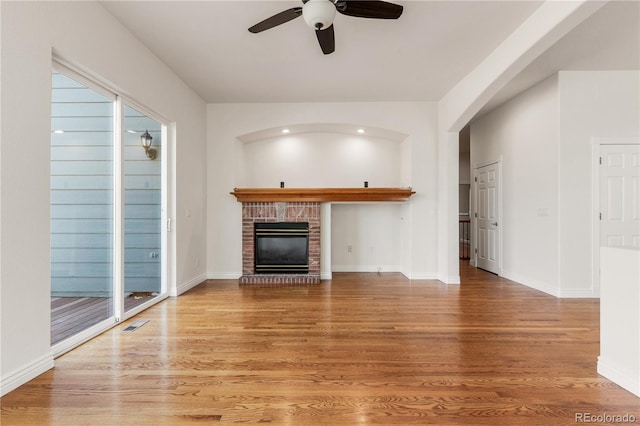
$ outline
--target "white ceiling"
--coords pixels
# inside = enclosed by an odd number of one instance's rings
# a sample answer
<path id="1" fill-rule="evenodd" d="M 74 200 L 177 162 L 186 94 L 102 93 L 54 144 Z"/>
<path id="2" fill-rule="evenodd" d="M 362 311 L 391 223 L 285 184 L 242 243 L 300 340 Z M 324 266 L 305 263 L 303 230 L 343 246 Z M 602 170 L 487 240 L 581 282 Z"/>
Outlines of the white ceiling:
<path id="1" fill-rule="evenodd" d="M 515 78 L 486 105 L 477 115 L 480 116 L 525 90 L 559 71 L 600 70 L 640 70 L 640 1 L 612 1 L 577 27 L 539 57 Z"/>
<path id="2" fill-rule="evenodd" d="M 250 34 L 246 28 L 280 11 L 302 5 L 300 1 L 264 1 L 102 1 L 103 6 L 110 12 L 205 100 L 210 103 L 241 102 L 437 101 L 468 73 L 540 5 L 542 1 L 394 1 L 404 6 L 404 14 L 397 20 L 382 20 L 355 18 L 338 14 L 335 20 L 336 52 L 323 56 L 312 30 L 299 18 L 259 34 Z M 606 6 L 577 30 L 538 60 L 496 98 L 498 103 L 560 69 L 599 69 L 603 66 L 595 63 L 605 61 L 606 67 L 620 69 L 639 68 L 638 43 L 638 1 Z"/>

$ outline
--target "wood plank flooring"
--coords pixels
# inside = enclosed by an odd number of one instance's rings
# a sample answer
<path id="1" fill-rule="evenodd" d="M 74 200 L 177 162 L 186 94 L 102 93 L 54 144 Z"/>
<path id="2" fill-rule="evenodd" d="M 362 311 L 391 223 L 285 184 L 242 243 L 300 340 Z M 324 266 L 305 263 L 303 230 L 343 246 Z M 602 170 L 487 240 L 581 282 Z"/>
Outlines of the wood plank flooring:
<path id="1" fill-rule="evenodd" d="M 334 274 L 333 280 L 306 287 L 259 288 L 239 287 L 237 280 L 205 282 L 177 299 L 168 299 L 56 360 L 57 367 L 1 398 L 1 425 L 171 425 L 243 422 L 305 425 L 309 424 L 572 425 L 580 413 L 634 416 L 640 424 L 640 399 L 595 372 L 599 346 L 599 301 L 594 299 L 558 299 L 468 266 L 462 266 L 463 285 L 450 287 L 435 281 L 410 281 L 399 274 Z M 133 333 L 122 333 L 122 329 L 139 318 L 150 321 Z"/>

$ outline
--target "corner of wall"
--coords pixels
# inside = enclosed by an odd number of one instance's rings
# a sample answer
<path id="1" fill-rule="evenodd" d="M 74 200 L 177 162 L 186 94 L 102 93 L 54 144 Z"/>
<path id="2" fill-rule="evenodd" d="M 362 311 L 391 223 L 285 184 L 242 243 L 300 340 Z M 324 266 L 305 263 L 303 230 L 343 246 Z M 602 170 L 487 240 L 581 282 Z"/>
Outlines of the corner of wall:
<path id="1" fill-rule="evenodd" d="M 178 285 L 175 291 L 170 291 L 169 294 L 170 297 L 175 297 L 180 295 L 184 293 L 202 283 L 208 279 L 207 274 L 202 274 Z"/>

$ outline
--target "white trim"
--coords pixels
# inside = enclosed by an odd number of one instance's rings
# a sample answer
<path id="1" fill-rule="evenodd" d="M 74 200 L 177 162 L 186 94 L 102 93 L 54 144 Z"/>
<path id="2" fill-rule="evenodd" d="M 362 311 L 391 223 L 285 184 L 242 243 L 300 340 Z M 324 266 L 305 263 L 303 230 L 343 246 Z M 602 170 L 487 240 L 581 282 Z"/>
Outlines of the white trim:
<path id="1" fill-rule="evenodd" d="M 162 143 L 160 147 L 161 175 L 161 206 L 161 250 L 160 265 L 161 269 L 160 278 L 160 294 L 166 297 L 168 293 L 169 284 L 171 280 L 170 270 L 171 270 L 170 260 L 172 257 L 171 242 L 169 238 L 169 234 L 170 230 L 165 225 L 169 223 L 169 216 L 171 197 L 171 190 L 169 184 L 169 164 L 168 157 L 169 151 L 168 144 L 169 130 L 169 125 L 162 121 L 158 121 L 161 126 L 161 137 Z"/>
<path id="2" fill-rule="evenodd" d="M 202 274 L 198 276 L 177 286 L 176 290 L 176 294 L 171 294 L 168 296 L 174 297 L 178 296 L 182 294 L 207 280 L 207 274 Z"/>
<path id="3" fill-rule="evenodd" d="M 601 137 L 595 136 L 591 138 L 592 148 L 592 189 L 591 193 L 592 203 L 592 212 L 591 216 L 592 226 L 592 274 L 591 287 L 592 297 L 600 297 L 600 222 L 599 218 L 600 210 L 600 166 L 599 161 L 601 154 L 600 146 L 605 145 L 636 145 L 640 144 L 640 137 Z"/>
<path id="4" fill-rule="evenodd" d="M 113 292 L 114 312 L 117 323 L 123 319 L 124 313 L 125 266 L 124 253 L 125 249 L 124 208 L 125 201 L 124 196 L 124 104 L 121 96 L 117 96 L 114 105 L 114 121 L 113 154 L 112 164 L 113 168 L 113 195 L 112 204 L 113 218 L 113 259 L 112 257 L 113 279 L 112 286 Z"/>
<path id="5" fill-rule="evenodd" d="M 52 58 L 52 68 L 57 72 L 95 91 L 111 100 L 113 102 L 115 102 L 117 97 L 115 92 L 105 85 L 100 83 L 99 81 L 87 76 L 89 74 L 77 70 L 77 67 L 70 65 L 65 61 L 55 56 Z"/>
<path id="6" fill-rule="evenodd" d="M 602 356 L 599 356 L 597 362 L 597 373 L 603 376 L 639 397 L 640 397 L 640 377 L 636 376 L 633 372 L 628 370 L 612 361 Z"/>
<path id="7" fill-rule="evenodd" d="M 3 396 L 22 385 L 26 383 L 54 367 L 53 354 L 50 352 L 37 359 L 9 373 L 0 379 L 0 396 Z"/>
<path id="8" fill-rule="evenodd" d="M 321 272 L 320 277 L 321 280 L 331 280 L 332 278 L 332 272 Z"/>
<path id="9" fill-rule="evenodd" d="M 165 154 L 166 161 L 167 205 L 163 206 L 167 209 L 166 219 L 177 217 L 177 194 L 177 179 L 176 175 L 177 167 L 176 143 L 177 139 L 177 126 L 175 122 L 171 122 L 166 127 L 167 137 L 164 154 Z M 178 268 L 177 263 L 177 234 L 173 229 L 167 232 L 167 243 L 168 247 L 165 254 L 167 263 L 165 269 L 167 276 L 166 290 L 168 294 L 177 294 L 177 272 Z"/>
<path id="10" fill-rule="evenodd" d="M 320 271 L 321 279 L 331 279 L 332 271 L 332 231 L 333 233 L 332 224 L 332 203 L 325 202 L 320 204 Z"/>

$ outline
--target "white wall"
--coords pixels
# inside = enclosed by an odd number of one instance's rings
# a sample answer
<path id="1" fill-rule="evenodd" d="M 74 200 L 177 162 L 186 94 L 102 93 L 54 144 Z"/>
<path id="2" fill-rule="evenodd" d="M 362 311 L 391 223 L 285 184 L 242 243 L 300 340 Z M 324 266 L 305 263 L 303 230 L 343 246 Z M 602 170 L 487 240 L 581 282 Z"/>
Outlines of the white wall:
<path id="1" fill-rule="evenodd" d="M 402 205 L 391 203 L 377 203 L 375 204 L 333 204 L 331 210 L 332 214 L 331 263 L 333 272 L 403 272 L 401 253 L 402 225 L 403 218 Z"/>
<path id="2" fill-rule="evenodd" d="M 638 137 L 640 132 L 640 73 L 636 71 L 564 71 L 530 89 L 492 112 L 472 122 L 471 151 L 472 165 L 503 158 L 503 254 L 502 275 L 560 297 L 598 297 L 598 289 L 593 285 L 592 204 L 592 137 Z"/>
<path id="3" fill-rule="evenodd" d="M 555 295 L 558 289 L 558 163 L 557 154 L 558 114 L 558 79 L 554 76 L 538 84 L 519 96 L 471 124 L 471 161 L 472 167 L 502 159 L 502 212 L 500 224 L 502 243 L 501 275 Z M 472 188 L 472 206 L 475 204 L 474 192 Z"/>
<path id="4" fill-rule="evenodd" d="M 597 368 L 598 373 L 614 381 L 621 386 L 640 397 L 640 288 L 638 284 L 640 280 L 640 250 L 614 247 L 601 247 L 601 263 L 602 291 L 600 309 L 600 351 Z"/>
<path id="5" fill-rule="evenodd" d="M 592 230 L 592 137 L 640 137 L 640 71 L 565 71 L 559 73 L 560 120 L 559 135 L 559 170 L 560 236 L 559 243 L 561 296 L 598 296 L 599 289 L 592 277 L 593 265 L 591 228 Z"/>
<path id="6" fill-rule="evenodd" d="M 136 101 L 175 124 L 176 148 L 171 152 L 177 179 L 172 183 L 178 208 L 175 225 L 176 252 L 174 278 L 178 286 L 192 283 L 204 277 L 205 235 L 205 192 L 206 108 L 205 103 L 96 2 L 2 2 L 1 29 L 2 140 L 0 211 L 1 294 L 0 311 L 1 380 L 3 393 L 52 366 L 50 347 L 50 313 L 49 192 L 51 68 L 52 50 Z M 199 258 L 202 262 L 198 268 L 193 260 Z"/>
<path id="7" fill-rule="evenodd" d="M 436 216 L 437 154 L 437 116 L 436 105 L 432 103 L 340 103 L 284 104 L 209 104 L 208 111 L 208 261 L 209 276 L 213 278 L 238 277 L 241 272 L 241 220 L 240 205 L 229 193 L 235 186 L 278 186 L 283 179 L 288 187 L 361 187 L 365 179 L 373 186 L 411 186 L 417 192 L 406 205 L 402 205 L 403 219 L 399 224 L 387 218 L 383 227 L 397 230 L 403 236 L 400 245 L 401 254 L 405 255 L 401 268 L 404 273 L 412 278 L 434 277 L 437 271 L 437 220 Z M 334 132 L 299 134 L 291 137 L 277 138 L 271 142 L 242 144 L 237 137 L 262 130 L 282 126 L 294 126 L 302 123 L 346 123 L 361 127 L 372 126 L 409 135 L 402 143 L 351 136 L 336 136 Z M 321 160 L 319 169 L 316 164 L 306 163 L 312 174 L 307 174 L 296 166 L 279 163 L 273 157 L 282 148 L 292 155 L 292 150 L 299 149 L 305 154 L 295 157 L 307 159 L 313 151 Z M 364 241 L 355 244 L 363 246 L 372 243 Z M 279 178 L 285 172 L 289 178 Z M 367 207 L 358 208 L 366 213 Z M 264 160 L 268 166 L 260 164 Z M 367 158 L 361 158 L 364 152 Z M 256 171 L 248 170 L 252 166 Z"/>
<path id="8" fill-rule="evenodd" d="M 365 181 L 369 182 L 370 187 L 401 187 L 401 142 L 364 136 L 322 132 L 324 133 L 306 133 L 279 137 L 243 144 L 243 166 L 245 177 L 242 182 L 248 187 L 278 187 L 280 181 L 284 181 L 286 186 L 296 188 L 305 187 L 309 188 L 320 187 L 362 187 Z"/>

